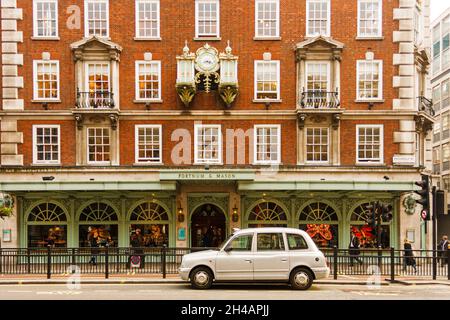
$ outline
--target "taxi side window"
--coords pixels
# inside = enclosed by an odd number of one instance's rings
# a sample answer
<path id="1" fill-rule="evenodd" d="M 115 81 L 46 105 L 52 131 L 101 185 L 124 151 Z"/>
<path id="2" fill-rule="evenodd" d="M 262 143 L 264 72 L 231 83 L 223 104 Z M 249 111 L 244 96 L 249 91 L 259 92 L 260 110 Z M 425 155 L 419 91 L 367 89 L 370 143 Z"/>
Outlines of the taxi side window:
<path id="1" fill-rule="evenodd" d="M 249 235 L 242 235 L 235 238 L 226 246 L 233 251 L 251 251 L 252 245 L 253 235 L 251 234 L 247 234 Z"/>
<path id="2" fill-rule="evenodd" d="M 258 233 L 257 238 L 257 250 L 260 251 L 284 251 L 285 247 L 282 233 Z"/>
<path id="3" fill-rule="evenodd" d="M 298 234 L 287 234 L 287 238 L 289 250 L 301 250 L 308 249 L 308 246 L 304 237 Z"/>

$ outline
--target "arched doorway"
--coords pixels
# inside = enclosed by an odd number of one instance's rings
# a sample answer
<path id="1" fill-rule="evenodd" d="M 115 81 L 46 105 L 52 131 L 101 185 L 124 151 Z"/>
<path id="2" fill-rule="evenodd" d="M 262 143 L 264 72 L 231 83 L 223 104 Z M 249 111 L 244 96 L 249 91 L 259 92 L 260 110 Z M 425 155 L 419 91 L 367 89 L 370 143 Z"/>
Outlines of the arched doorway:
<path id="1" fill-rule="evenodd" d="M 225 238 L 226 232 L 226 217 L 222 210 L 218 207 L 212 204 L 204 204 L 195 210 L 191 217 L 191 247 L 215 247 L 220 245 Z"/>

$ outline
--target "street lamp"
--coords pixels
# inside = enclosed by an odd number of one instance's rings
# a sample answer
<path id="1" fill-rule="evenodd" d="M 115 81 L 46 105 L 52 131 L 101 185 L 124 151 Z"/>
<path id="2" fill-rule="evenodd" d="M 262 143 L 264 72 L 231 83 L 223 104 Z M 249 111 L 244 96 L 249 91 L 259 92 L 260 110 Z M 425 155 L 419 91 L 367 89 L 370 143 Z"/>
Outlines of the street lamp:
<path id="1" fill-rule="evenodd" d="M 236 204 L 234 208 L 233 207 L 232 220 L 233 222 L 237 222 L 239 221 L 238 208 L 237 209 Z"/>
<path id="2" fill-rule="evenodd" d="M 183 211 L 183 209 L 180 204 L 180 207 L 178 209 L 178 222 L 182 223 L 183 221 L 184 223 L 185 217 Z"/>

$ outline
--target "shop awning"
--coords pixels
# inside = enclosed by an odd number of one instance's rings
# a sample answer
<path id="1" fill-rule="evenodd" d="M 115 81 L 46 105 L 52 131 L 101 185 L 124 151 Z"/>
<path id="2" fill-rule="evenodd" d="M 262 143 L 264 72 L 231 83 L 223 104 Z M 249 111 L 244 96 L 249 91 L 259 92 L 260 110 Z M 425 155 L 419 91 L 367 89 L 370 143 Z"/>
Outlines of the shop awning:
<path id="1" fill-rule="evenodd" d="M 405 192 L 417 190 L 421 189 L 415 185 L 414 182 L 394 182 L 386 181 L 388 182 L 366 181 L 323 181 L 265 181 L 245 182 L 238 182 L 238 191 L 267 191 L 271 190 L 284 191 L 377 191 L 382 192 L 397 191 Z"/>
<path id="2" fill-rule="evenodd" d="M 129 181 L 113 182 L 109 181 L 105 182 L 98 181 L 56 182 L 30 182 L 23 181 L 19 182 L 0 182 L 0 191 L 7 192 L 33 191 L 37 192 L 42 191 L 176 191 L 176 182 L 156 182 L 134 181 Z"/>

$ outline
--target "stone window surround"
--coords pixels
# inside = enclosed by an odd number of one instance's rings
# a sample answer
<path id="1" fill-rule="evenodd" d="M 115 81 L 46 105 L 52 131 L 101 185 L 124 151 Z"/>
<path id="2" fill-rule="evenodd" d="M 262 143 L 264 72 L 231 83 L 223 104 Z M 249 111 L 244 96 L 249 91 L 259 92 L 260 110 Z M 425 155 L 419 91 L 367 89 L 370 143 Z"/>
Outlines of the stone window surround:
<path id="1" fill-rule="evenodd" d="M 304 131 L 305 137 L 304 151 L 305 155 L 306 164 L 311 165 L 328 165 L 330 162 L 330 155 L 331 143 L 330 145 L 331 139 L 331 131 L 329 127 L 322 126 L 318 125 L 319 126 L 311 126 L 305 127 Z M 308 161 L 307 154 L 308 156 L 307 150 L 308 142 L 307 144 L 308 134 L 308 129 L 318 129 L 322 130 L 326 129 L 327 131 L 327 160 L 325 161 Z M 322 136 L 322 131 L 321 133 L 321 138 Z M 314 150 L 313 153 L 314 155 Z"/>
<path id="2" fill-rule="evenodd" d="M 383 93 L 384 89 L 383 82 L 383 60 L 357 60 L 356 65 L 356 102 L 379 102 L 383 101 Z M 376 98 L 361 98 L 360 95 L 359 85 L 360 77 L 360 63 L 364 63 L 362 62 L 366 63 L 369 62 L 378 63 L 379 80 L 378 85 L 378 97 Z"/>

